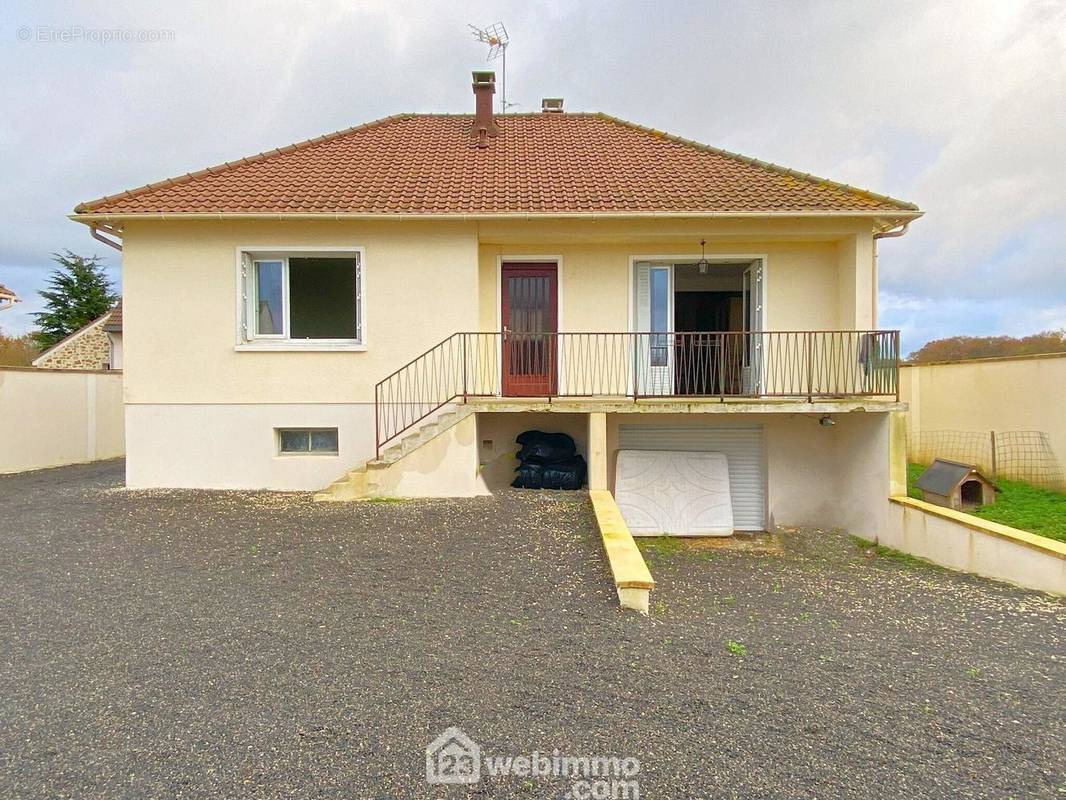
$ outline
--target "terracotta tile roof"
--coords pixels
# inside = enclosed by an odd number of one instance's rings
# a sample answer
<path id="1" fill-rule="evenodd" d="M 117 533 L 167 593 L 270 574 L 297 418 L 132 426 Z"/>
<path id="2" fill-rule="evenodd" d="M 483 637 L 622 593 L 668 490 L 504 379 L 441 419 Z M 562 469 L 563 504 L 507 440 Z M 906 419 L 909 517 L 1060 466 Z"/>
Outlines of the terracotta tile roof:
<path id="1" fill-rule="evenodd" d="M 2 284 L 0 284 L 0 296 L 12 298 L 16 297 L 15 293 Z"/>
<path id="2" fill-rule="evenodd" d="M 812 212 L 915 212 L 914 205 L 647 129 L 603 114 L 539 113 L 496 117 L 501 133 L 482 150 L 470 142 L 471 115 L 399 115 L 155 184 L 81 204 L 75 213 L 126 214 L 153 213 L 331 213 L 394 214 Z"/>
<path id="3" fill-rule="evenodd" d="M 122 299 L 120 298 L 109 314 L 108 318 L 103 325 L 103 329 L 109 332 L 122 333 Z"/>

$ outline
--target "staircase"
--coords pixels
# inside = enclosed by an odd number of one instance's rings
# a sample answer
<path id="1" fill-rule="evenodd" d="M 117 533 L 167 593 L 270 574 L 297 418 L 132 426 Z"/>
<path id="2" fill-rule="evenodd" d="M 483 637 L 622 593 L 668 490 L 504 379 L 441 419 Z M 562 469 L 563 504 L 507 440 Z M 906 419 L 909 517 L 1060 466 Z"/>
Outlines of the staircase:
<path id="1" fill-rule="evenodd" d="M 404 468 L 403 459 L 427 443 L 448 431 L 474 413 L 470 407 L 458 406 L 441 412 L 424 420 L 396 443 L 384 449 L 379 456 L 353 469 L 322 491 L 315 494 L 313 498 L 315 502 L 346 502 L 370 499 L 383 496 L 382 489 L 391 483 L 390 477 Z"/>

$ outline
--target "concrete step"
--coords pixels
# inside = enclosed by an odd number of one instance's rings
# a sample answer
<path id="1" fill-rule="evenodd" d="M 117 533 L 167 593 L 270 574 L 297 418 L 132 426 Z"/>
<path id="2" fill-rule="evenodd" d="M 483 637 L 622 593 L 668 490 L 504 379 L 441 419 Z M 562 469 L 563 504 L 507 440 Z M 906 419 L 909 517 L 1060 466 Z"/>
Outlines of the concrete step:
<path id="1" fill-rule="evenodd" d="M 348 502 L 373 497 L 378 488 L 379 472 L 388 468 L 470 415 L 474 409 L 464 408 L 441 412 L 382 451 L 379 456 L 352 470 L 344 477 L 334 482 L 324 490 L 313 495 L 316 502 L 328 502 L 335 501 Z"/>
<path id="2" fill-rule="evenodd" d="M 315 494 L 313 499 L 317 502 L 344 501 L 349 501 L 358 499 L 364 495 L 365 483 L 365 473 L 359 478 L 350 473 L 344 477 L 335 481 L 323 491 Z"/>

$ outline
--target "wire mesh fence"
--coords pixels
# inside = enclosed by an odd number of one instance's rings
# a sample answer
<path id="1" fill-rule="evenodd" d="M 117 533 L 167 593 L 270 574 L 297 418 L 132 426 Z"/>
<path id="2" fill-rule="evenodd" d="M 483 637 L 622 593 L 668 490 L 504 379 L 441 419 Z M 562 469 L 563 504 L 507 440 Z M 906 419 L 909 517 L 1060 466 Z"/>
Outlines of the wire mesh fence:
<path id="1" fill-rule="evenodd" d="M 972 431 L 941 430 L 922 432 L 912 435 L 908 443 L 908 458 L 911 463 L 930 464 L 936 457 L 974 465 L 994 480 L 998 478 L 1022 481 L 1034 485 L 1062 491 L 1066 488 L 1063 469 L 1052 448 L 1047 433 L 1040 431 Z"/>

